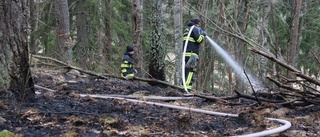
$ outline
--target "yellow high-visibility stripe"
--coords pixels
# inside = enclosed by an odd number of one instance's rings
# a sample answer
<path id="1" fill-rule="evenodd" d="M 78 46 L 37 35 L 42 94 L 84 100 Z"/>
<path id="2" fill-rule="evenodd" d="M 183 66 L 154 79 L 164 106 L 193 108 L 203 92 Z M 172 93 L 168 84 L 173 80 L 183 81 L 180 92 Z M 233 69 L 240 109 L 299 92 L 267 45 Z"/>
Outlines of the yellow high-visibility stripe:
<path id="1" fill-rule="evenodd" d="M 194 72 L 189 72 L 188 75 L 186 83 L 186 85 L 190 85 L 192 79 L 193 73 Z"/>
<path id="2" fill-rule="evenodd" d="M 134 73 L 129 73 L 131 74 L 127 74 L 127 77 L 133 77 L 134 75 Z"/>
<path id="3" fill-rule="evenodd" d="M 134 66 L 131 64 L 121 64 L 121 68 L 132 68 Z"/>
<path id="4" fill-rule="evenodd" d="M 193 55 L 197 57 L 199 56 L 195 53 L 191 52 L 187 52 L 186 51 L 185 56 L 189 56 Z"/>
<path id="5" fill-rule="evenodd" d="M 198 44 L 199 43 L 203 40 L 204 36 L 203 35 L 199 35 L 201 36 L 197 39 Z"/>
<path id="6" fill-rule="evenodd" d="M 186 85 L 186 88 L 190 90 L 192 89 L 192 86 L 188 85 Z M 183 85 L 179 86 L 183 89 L 184 89 L 184 86 Z"/>
<path id="7" fill-rule="evenodd" d="M 194 38 L 190 37 L 189 38 L 190 43 L 191 42 L 195 42 Z M 184 41 L 187 40 L 187 37 L 184 37 L 183 39 Z"/>
<path id="8" fill-rule="evenodd" d="M 186 86 L 188 90 L 191 90 L 192 88 L 193 87 L 189 85 L 187 86 Z"/>

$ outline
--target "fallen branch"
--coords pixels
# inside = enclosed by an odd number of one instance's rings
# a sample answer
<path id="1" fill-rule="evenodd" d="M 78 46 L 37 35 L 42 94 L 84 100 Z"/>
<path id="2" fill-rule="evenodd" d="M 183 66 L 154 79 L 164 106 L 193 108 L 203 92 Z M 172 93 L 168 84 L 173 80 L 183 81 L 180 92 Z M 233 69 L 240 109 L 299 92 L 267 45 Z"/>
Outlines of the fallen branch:
<path id="1" fill-rule="evenodd" d="M 282 61 L 271 55 L 254 47 L 251 47 L 250 50 L 267 58 L 271 60 L 284 67 L 290 71 L 294 72 L 292 73 L 297 76 L 305 79 L 309 82 L 316 84 L 316 85 L 320 86 L 320 81 L 317 80 L 307 75 L 300 73 L 302 72 L 298 70 L 292 66 L 288 64 L 283 61 Z"/>
<path id="2" fill-rule="evenodd" d="M 313 55 L 316 59 L 319 65 L 320 65 L 320 60 L 315 54 L 313 51 L 311 51 Z"/>
<path id="3" fill-rule="evenodd" d="M 238 96 L 244 98 L 245 98 L 257 101 L 255 97 L 249 95 L 243 94 L 235 90 L 234 91 L 237 95 Z M 271 100 L 260 98 L 258 99 L 261 101 L 272 103 L 283 103 L 283 101 Z"/>
<path id="4" fill-rule="evenodd" d="M 250 85 L 255 97 L 259 105 L 261 105 L 261 101 L 259 99 L 256 94 L 256 92 L 253 87 L 251 81 L 248 76 L 244 68 L 243 70 L 246 77 L 249 82 Z"/>
<path id="5" fill-rule="evenodd" d="M 179 100 L 183 100 L 196 99 L 193 97 L 171 97 L 155 96 L 141 96 L 125 95 L 116 95 L 112 94 L 114 95 L 100 94 L 102 95 L 95 94 L 95 96 L 110 97 L 117 97 L 124 98 L 133 99 L 148 100 L 159 100 L 170 101 Z"/>
<path id="6" fill-rule="evenodd" d="M 199 97 L 210 100 L 219 102 L 223 103 L 228 102 L 226 100 L 216 97 L 211 96 L 207 96 L 198 94 L 194 94 L 195 97 Z"/>
<path id="7" fill-rule="evenodd" d="M 53 61 L 57 63 L 66 67 L 67 68 L 77 70 L 83 73 L 98 77 L 99 78 L 107 79 L 109 77 L 121 79 L 125 79 L 119 76 L 116 76 L 108 74 L 98 74 L 94 72 L 81 69 L 81 68 L 74 66 L 68 64 L 59 60 L 53 58 L 37 55 L 32 55 L 32 57 L 34 57 L 38 59 L 43 59 Z M 132 77 L 134 78 L 129 80 L 137 80 L 147 82 L 152 82 L 159 83 L 163 85 L 164 85 L 177 89 L 181 89 L 180 86 L 173 85 L 164 81 L 159 80 L 155 79 L 149 79 L 136 77 Z"/>
<path id="8" fill-rule="evenodd" d="M 38 85 L 34 85 L 34 87 L 40 89 L 52 92 L 55 92 L 56 90 L 51 89 L 43 87 Z"/>
<path id="9" fill-rule="evenodd" d="M 302 90 L 297 89 L 290 87 L 292 86 L 285 85 L 268 76 L 266 78 L 276 84 L 278 87 L 290 90 L 292 91 L 303 92 Z"/>

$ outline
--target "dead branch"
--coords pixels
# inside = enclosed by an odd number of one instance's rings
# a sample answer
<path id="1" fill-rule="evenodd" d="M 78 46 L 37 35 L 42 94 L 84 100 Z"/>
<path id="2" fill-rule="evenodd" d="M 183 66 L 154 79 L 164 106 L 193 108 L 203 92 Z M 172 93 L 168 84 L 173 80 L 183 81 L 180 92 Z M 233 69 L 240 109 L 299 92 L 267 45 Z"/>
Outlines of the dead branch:
<path id="1" fill-rule="evenodd" d="M 251 82 L 245 70 L 246 69 L 242 69 L 244 70 L 244 73 L 247 79 L 248 80 L 252 90 L 257 101 L 259 105 L 261 105 L 261 101 L 259 99 L 256 94 L 256 92 L 253 87 Z"/>
<path id="2" fill-rule="evenodd" d="M 294 95 L 293 95 L 286 93 L 281 92 L 280 94 L 298 97 L 313 97 L 317 95 L 318 94 L 315 94 L 309 91 L 304 91 L 297 89 L 294 88 L 290 86 L 285 85 L 279 82 L 274 79 L 271 79 L 273 78 L 267 76 L 267 80 L 268 79 L 273 82 L 279 87 L 286 89 L 290 91 L 292 91 L 301 95 L 302 96 Z"/>
<path id="3" fill-rule="evenodd" d="M 293 91 L 302 92 L 304 91 L 297 89 L 291 87 L 287 85 L 285 85 L 268 76 L 266 78 L 274 83 L 279 87 Z"/>
<path id="4" fill-rule="evenodd" d="M 57 63 L 66 67 L 66 68 L 73 69 L 80 71 L 80 72 L 95 76 L 97 76 L 97 77 L 106 79 L 107 78 L 106 75 L 103 75 L 95 73 L 90 71 L 84 70 L 75 66 L 73 66 L 59 60 L 53 58 L 37 55 L 32 55 L 32 57 L 34 57 L 38 59 L 41 59 L 53 61 Z M 110 75 L 109 77 L 115 77 L 111 75 Z"/>
<path id="5" fill-rule="evenodd" d="M 207 96 L 198 94 L 194 94 L 194 96 L 199 97 L 210 100 L 219 102 L 224 103 L 228 101 L 225 100 L 217 97 L 211 96 Z"/>
<path id="6" fill-rule="evenodd" d="M 308 88 L 313 90 L 313 91 L 317 92 L 315 93 L 311 93 L 317 96 L 320 96 L 320 91 L 319 91 L 316 89 L 304 83 L 300 83 L 304 88 Z M 307 91 L 310 92 L 312 91 Z M 317 93 L 318 93 L 319 94 L 315 94 Z"/>
<path id="7" fill-rule="evenodd" d="M 299 83 L 307 81 L 305 80 L 300 80 L 294 79 L 290 79 L 282 75 L 278 76 L 285 80 L 287 81 L 283 83 Z"/>
<path id="8" fill-rule="evenodd" d="M 273 61 L 282 66 L 290 71 L 292 71 L 294 75 L 295 75 L 302 78 L 306 79 L 307 81 L 315 84 L 319 86 L 320 86 L 320 81 L 317 80 L 307 75 L 300 73 L 302 72 L 298 70 L 292 66 L 284 62 L 269 54 L 254 47 L 251 47 L 250 49 L 251 51 L 261 55 L 271 60 L 272 61 Z"/>
<path id="9" fill-rule="evenodd" d="M 175 89 L 181 89 L 181 87 L 179 86 L 173 85 L 164 81 L 159 80 L 155 79 L 151 79 L 136 77 L 135 77 L 132 79 L 146 82 L 153 82 L 168 86 Z"/>
<path id="10" fill-rule="evenodd" d="M 126 95 L 120 95 L 112 94 L 106 95 L 108 94 L 98 95 L 96 93 L 96 96 L 112 97 L 126 98 L 131 99 L 149 100 L 159 100 L 168 101 L 181 100 L 185 100 L 196 99 L 193 97 L 171 97 L 155 96 L 142 96 Z"/>
<path id="11" fill-rule="evenodd" d="M 315 57 L 319 64 L 320 66 L 320 59 L 316 56 L 314 52 L 312 52 L 313 56 Z"/>
<path id="12" fill-rule="evenodd" d="M 245 98 L 257 101 L 255 97 L 249 95 L 243 94 L 235 90 L 234 91 L 237 95 L 238 96 L 244 98 Z M 262 98 L 259 98 L 260 102 L 261 101 L 272 103 L 281 103 L 284 101 L 270 100 Z"/>
<path id="13" fill-rule="evenodd" d="M 83 73 L 98 77 L 98 78 L 107 79 L 109 77 L 121 79 L 125 79 L 119 76 L 116 76 L 108 74 L 103 74 L 103 75 L 93 72 L 81 69 L 81 68 L 73 66 L 59 60 L 53 58 L 37 55 L 32 55 L 32 57 L 34 57 L 38 59 L 41 59 L 53 61 L 57 63 L 66 67 L 66 68 L 73 69 L 77 70 Z M 144 78 L 134 77 L 134 78 L 130 80 L 137 80 L 147 82 L 153 82 L 168 86 L 177 89 L 182 89 L 179 86 L 173 85 L 164 81 L 159 80 L 155 79 L 148 79 Z"/>

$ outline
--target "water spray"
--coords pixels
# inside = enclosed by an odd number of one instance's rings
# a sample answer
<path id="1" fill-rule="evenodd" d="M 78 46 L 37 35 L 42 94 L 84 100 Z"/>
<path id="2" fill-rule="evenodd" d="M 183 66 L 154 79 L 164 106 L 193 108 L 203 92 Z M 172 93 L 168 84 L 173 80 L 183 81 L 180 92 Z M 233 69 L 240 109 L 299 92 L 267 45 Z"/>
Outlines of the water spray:
<path id="1" fill-rule="evenodd" d="M 210 43 L 212 47 L 216 50 L 218 54 L 220 54 L 223 58 L 234 70 L 237 75 L 247 84 L 249 84 L 249 82 L 248 80 L 249 79 L 251 82 L 255 91 L 256 90 L 263 88 L 262 83 L 261 81 L 249 74 L 247 76 L 249 77 L 247 78 L 245 74 L 242 67 L 235 61 L 234 61 L 228 53 L 215 42 L 210 38 L 211 37 L 206 36 L 207 41 Z"/>

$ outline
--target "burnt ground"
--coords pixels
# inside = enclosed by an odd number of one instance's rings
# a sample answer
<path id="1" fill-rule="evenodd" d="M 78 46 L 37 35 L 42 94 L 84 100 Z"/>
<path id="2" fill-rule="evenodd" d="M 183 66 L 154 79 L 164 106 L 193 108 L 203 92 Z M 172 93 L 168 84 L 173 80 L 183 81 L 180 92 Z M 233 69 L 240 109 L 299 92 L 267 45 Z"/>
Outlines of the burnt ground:
<path id="1" fill-rule="evenodd" d="M 320 135 L 320 106 L 307 106 L 309 107 L 291 109 L 265 103 L 258 106 L 252 100 L 240 99 L 228 100 L 225 102 L 218 102 L 206 99 L 195 97 L 188 100 L 147 100 L 141 96 L 185 97 L 177 89 L 154 86 L 137 80 L 126 80 L 115 78 L 101 79 L 91 76 L 83 74 L 72 74 L 54 70 L 38 69 L 33 69 L 33 75 L 36 85 L 50 89 L 55 91 L 46 90 L 42 88 L 36 88 L 37 93 L 35 102 L 26 104 L 16 103 L 9 93 L 1 93 L 0 110 L 0 135 L 13 133 L 17 136 L 30 137 L 47 137 L 51 136 L 74 137 L 105 137 L 109 136 L 130 137 L 135 136 L 158 137 L 171 136 L 180 137 L 190 136 L 203 137 L 208 136 L 213 137 L 230 136 L 247 134 L 274 128 L 283 125 L 266 119 L 268 117 L 284 119 L 290 121 L 292 124 L 291 128 L 278 134 L 270 135 L 276 137 L 289 137 L 302 136 L 315 137 Z M 233 114 L 239 114 L 239 117 L 228 117 L 204 114 L 187 110 L 181 110 L 143 103 L 132 102 L 121 99 L 105 99 L 93 98 L 88 96 L 82 97 L 78 94 L 104 94 L 131 95 L 141 97 L 140 100 L 188 107 Z"/>

